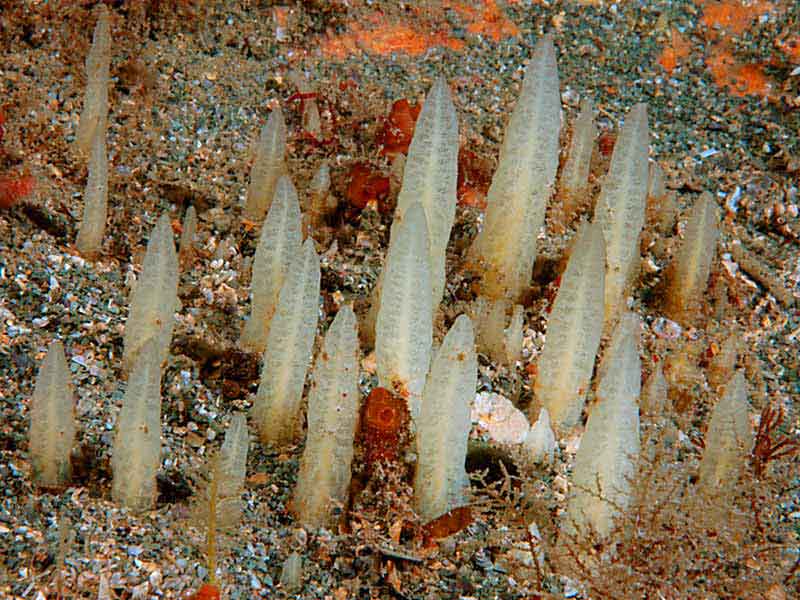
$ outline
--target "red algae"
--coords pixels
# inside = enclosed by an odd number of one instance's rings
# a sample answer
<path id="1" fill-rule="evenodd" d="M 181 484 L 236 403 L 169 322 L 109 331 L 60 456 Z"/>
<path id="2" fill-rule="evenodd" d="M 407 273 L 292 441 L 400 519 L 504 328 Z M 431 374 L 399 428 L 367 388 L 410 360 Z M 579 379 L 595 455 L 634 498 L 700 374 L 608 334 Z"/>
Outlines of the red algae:
<path id="1" fill-rule="evenodd" d="M 22 199 L 32 194 L 35 188 L 35 180 L 33 176 L 22 174 L 7 173 L 5 174 L 0 174 L 0 209 L 9 208 Z"/>
<path id="2" fill-rule="evenodd" d="M 408 431 L 410 416 L 406 401 L 395 395 L 388 389 L 381 387 L 375 387 L 364 402 L 361 410 L 360 429 L 360 435 L 365 451 L 367 464 L 372 465 L 377 462 L 393 461 L 397 459 Z"/>
<path id="3" fill-rule="evenodd" d="M 203 584 L 197 591 L 189 597 L 189 600 L 219 600 L 221 596 L 219 588 L 217 586 L 209 584 Z"/>
<path id="4" fill-rule="evenodd" d="M 35 178 L 26 172 L 12 171 L 0 172 L 0 209 L 5 209 L 9 208 L 22 199 L 32 194 L 36 186 L 36 182 Z M 0 144 L 1 144 L 6 132 L 5 126 L 6 118 L 2 107 L 0 107 Z M 5 155 L 4 148 L 0 145 L 0 159 Z"/>
<path id="5" fill-rule="evenodd" d="M 448 537 L 462 530 L 472 523 L 472 512 L 470 506 L 462 506 L 453 509 L 434 519 L 422 527 L 422 532 L 423 538 L 427 541 L 431 541 Z"/>
<path id="6" fill-rule="evenodd" d="M 379 136 L 378 143 L 382 145 L 381 155 L 407 154 L 413 135 L 417 119 L 421 110 L 421 104 L 410 104 L 407 99 L 401 99 L 394 102 L 389 115 Z"/>
<path id="7" fill-rule="evenodd" d="M 598 148 L 600 152 L 605 158 L 609 158 L 613 152 L 614 147 L 616 140 L 616 134 L 609 132 L 607 132 L 600 135 L 598 139 Z"/>
<path id="8" fill-rule="evenodd" d="M 457 191 L 458 203 L 463 206 L 467 206 L 483 210 L 488 206 L 486 197 L 491 179 L 491 165 L 489 161 L 480 157 L 472 151 L 462 147 L 459 152 L 458 161 L 458 170 Z"/>
<path id="9" fill-rule="evenodd" d="M 349 178 L 350 182 L 346 192 L 346 197 L 351 206 L 359 210 L 363 210 L 370 201 L 376 201 L 381 212 L 386 212 L 381 209 L 389 193 L 389 178 L 376 173 L 368 164 L 360 162 L 353 165 L 349 173 Z"/>

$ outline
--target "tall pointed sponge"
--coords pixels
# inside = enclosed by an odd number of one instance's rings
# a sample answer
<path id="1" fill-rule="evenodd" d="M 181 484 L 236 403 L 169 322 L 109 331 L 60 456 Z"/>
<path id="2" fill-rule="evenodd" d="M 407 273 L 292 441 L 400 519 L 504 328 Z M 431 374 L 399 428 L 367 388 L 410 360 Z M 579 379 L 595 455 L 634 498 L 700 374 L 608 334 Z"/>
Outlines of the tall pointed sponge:
<path id="1" fill-rule="evenodd" d="M 41 487 L 58 487 L 68 483 L 71 476 L 70 453 L 75 437 L 74 401 L 69 372 L 62 343 L 58 340 L 51 343 L 44 361 L 40 368 L 30 406 L 30 420 L 29 439 L 33 481 Z"/>
<path id="2" fill-rule="evenodd" d="M 324 161 L 315 172 L 309 184 L 308 191 L 309 197 L 308 209 L 306 214 L 311 231 L 316 231 L 323 227 L 325 223 L 325 218 L 335 209 L 336 203 L 335 197 L 330 194 L 331 182 L 330 167 L 327 161 Z"/>
<path id="3" fill-rule="evenodd" d="M 665 416 L 668 402 L 668 388 L 666 380 L 663 374 L 662 362 L 660 360 L 656 365 L 641 395 L 640 408 L 641 415 L 654 419 L 660 419 Z"/>
<path id="4" fill-rule="evenodd" d="M 555 431 L 564 433 L 578 423 L 589 386 L 602 333 L 603 317 L 605 254 L 603 236 L 599 225 L 584 222 L 579 229 L 575 243 L 548 321 L 544 348 L 538 362 L 538 373 L 534 388 L 536 396 L 549 413 Z M 532 423 L 536 415 L 532 413 L 529 418 Z"/>
<path id="5" fill-rule="evenodd" d="M 613 529 L 613 521 L 617 514 L 629 504 L 630 479 L 634 476 L 640 447 L 640 432 L 638 406 L 641 371 L 638 347 L 640 324 L 638 316 L 627 312 L 621 318 L 600 368 L 601 376 L 597 391 L 598 402 L 592 410 L 575 461 L 565 527 L 567 532 L 585 535 L 591 530 L 603 538 Z"/>
<path id="6" fill-rule="evenodd" d="M 106 143 L 106 132 L 104 127 L 98 127 L 92 140 L 87 181 L 83 197 L 84 203 L 83 220 L 76 241 L 76 247 L 81 254 L 90 259 L 96 258 L 100 254 L 106 224 L 108 196 L 108 161 Z"/>
<path id="7" fill-rule="evenodd" d="M 488 206 L 483 229 L 474 242 L 471 254 L 477 262 L 483 264 L 482 294 L 494 300 L 506 297 L 514 302 L 529 283 L 536 254 L 536 240 L 544 219 L 546 204 L 551 194 L 559 161 L 560 95 L 555 49 L 551 37 L 545 36 L 537 45 L 527 68 L 521 93 L 509 122 L 500 153 L 499 164 L 488 192 Z"/>
<path id="8" fill-rule="evenodd" d="M 633 107 L 626 118 L 613 152 L 610 167 L 603 184 L 595 213 L 595 221 L 602 227 L 606 245 L 605 320 L 611 324 L 624 304 L 624 300 L 628 284 L 639 263 L 639 238 L 644 222 L 648 183 L 648 155 L 649 141 L 647 107 L 641 103 Z"/>
<path id="9" fill-rule="evenodd" d="M 234 526 L 240 519 L 242 508 L 242 493 L 244 489 L 249 443 L 249 436 L 246 418 L 243 413 L 235 413 L 225 433 L 225 438 L 219 454 L 219 462 L 217 475 L 217 523 L 226 528 Z"/>
<path id="10" fill-rule="evenodd" d="M 318 321 L 320 284 L 320 261 L 310 237 L 305 242 L 300 253 L 295 256 L 291 263 L 279 295 L 278 306 L 269 328 L 261 375 L 261 380 L 253 407 L 253 418 L 258 427 L 261 441 L 277 446 L 289 444 L 295 439 L 300 425 L 302 392 L 310 359 Z"/>
<path id="11" fill-rule="evenodd" d="M 376 325 L 376 351 L 377 372 L 380 385 L 394 391 L 407 399 L 411 416 L 415 421 L 418 415 L 421 397 L 430 362 L 433 330 L 433 320 L 430 266 L 428 248 L 428 231 L 424 209 L 420 203 L 414 203 L 406 211 L 394 228 L 382 276 L 382 287 Z"/>
<path id="12" fill-rule="evenodd" d="M 112 452 L 112 469 L 113 473 L 112 496 L 115 501 L 135 511 L 144 511 L 153 507 L 157 494 L 156 476 L 160 463 L 161 405 L 160 385 L 161 381 L 161 365 L 159 341 L 157 337 L 151 337 L 137 355 L 135 364 L 129 377 L 121 411 L 117 419 L 115 435 Z"/>
<path id="13" fill-rule="evenodd" d="M 705 448 L 699 471 L 699 484 L 702 491 L 709 495 L 718 493 L 720 489 L 730 489 L 737 481 L 747 456 L 753 446 L 753 435 L 748 416 L 749 408 L 747 397 L 746 381 L 742 371 L 738 371 L 728 384 L 722 397 L 715 406 L 712 412 L 705 438 Z"/>
<path id="14" fill-rule="evenodd" d="M 673 263 L 667 271 L 668 285 L 666 299 L 666 311 L 671 318 L 683 322 L 689 321 L 700 313 L 711 267 L 715 254 L 715 248 L 719 233 L 720 210 L 710 193 L 705 192 L 695 203 L 691 210 L 683 238 Z"/>
<path id="15" fill-rule="evenodd" d="M 197 213 L 194 205 L 190 205 L 185 212 L 181 233 L 179 247 L 179 261 L 184 269 L 189 266 L 194 259 L 195 253 L 195 239 L 197 235 Z"/>
<path id="16" fill-rule="evenodd" d="M 577 209 L 583 204 L 587 192 L 591 162 L 595 140 L 597 136 L 597 128 L 594 122 L 592 98 L 584 98 L 581 103 L 580 112 L 573 125 L 572 134 L 567 157 L 559 179 L 559 195 L 562 205 L 564 224 L 570 222 Z"/>
<path id="17" fill-rule="evenodd" d="M 536 421 L 531 427 L 526 436 L 523 442 L 523 446 L 526 450 L 530 459 L 536 463 L 552 464 L 553 462 L 556 444 L 555 435 L 551 427 L 549 414 L 546 408 L 542 408 Z"/>
<path id="18" fill-rule="evenodd" d="M 83 154 L 88 154 L 97 133 L 102 133 L 102 137 L 105 138 L 106 125 L 108 109 L 108 88 L 111 54 L 111 39 L 109 14 L 105 4 L 100 3 L 97 20 L 94 31 L 92 45 L 86 59 L 86 65 L 87 85 L 83 109 L 75 140 L 76 149 Z"/>
<path id="19" fill-rule="evenodd" d="M 300 209 L 296 190 L 287 176 L 282 176 L 278 181 L 275 197 L 261 232 L 252 267 L 252 296 L 250 317 L 244 326 L 239 346 L 251 352 L 264 352 L 270 323 L 277 307 L 278 298 L 291 260 L 300 253 L 302 242 Z"/>
<path id="20" fill-rule="evenodd" d="M 298 520 L 303 526 L 315 528 L 332 524 L 332 507 L 345 504 L 350 483 L 354 436 L 357 423 L 359 403 L 358 374 L 358 344 L 357 321 L 351 306 L 342 306 L 327 333 L 313 373 L 313 381 L 308 400 L 308 432 L 293 503 Z"/>
<path id="21" fill-rule="evenodd" d="M 424 208 L 428 226 L 433 306 L 437 307 L 442 297 L 445 281 L 445 254 L 455 215 L 458 153 L 458 121 L 446 79 L 439 77 L 431 88 L 416 123 L 405 166 L 401 190 L 398 197 L 397 214 L 402 215 L 414 202 L 420 202 Z"/>
<path id="22" fill-rule="evenodd" d="M 276 107 L 271 113 L 266 124 L 261 131 L 257 146 L 255 159 L 251 172 L 250 180 L 244 212 L 245 217 L 254 221 L 259 221 L 263 219 L 271 205 L 279 177 L 286 173 L 285 159 L 287 130 L 280 107 Z"/>
<path id="23" fill-rule="evenodd" d="M 463 505 L 466 500 L 465 490 L 469 484 L 465 469 L 467 444 L 470 428 L 470 408 L 477 385 L 477 362 L 472 323 L 466 315 L 460 315 L 450 329 L 432 363 L 425 387 L 417 428 L 417 442 L 418 460 L 414 485 L 415 503 L 418 513 L 424 522 L 430 521 L 452 509 Z"/>
<path id="24" fill-rule="evenodd" d="M 131 295 L 130 310 L 124 334 L 123 368 L 126 372 L 132 369 L 144 345 L 153 337 L 157 339 L 156 350 L 159 364 L 165 360 L 169 351 L 174 323 L 174 314 L 177 305 L 178 263 L 169 216 L 165 212 L 156 223 L 148 243 L 141 274 Z"/>

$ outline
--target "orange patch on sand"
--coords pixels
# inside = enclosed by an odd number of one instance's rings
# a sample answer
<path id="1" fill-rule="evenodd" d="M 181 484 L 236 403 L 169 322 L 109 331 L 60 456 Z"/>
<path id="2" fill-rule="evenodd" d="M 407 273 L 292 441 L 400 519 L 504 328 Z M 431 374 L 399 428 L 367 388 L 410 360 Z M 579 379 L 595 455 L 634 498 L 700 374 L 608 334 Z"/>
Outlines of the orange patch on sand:
<path id="1" fill-rule="evenodd" d="M 401 22 L 387 22 L 386 16 L 379 11 L 368 16 L 361 22 L 350 23 L 346 33 L 325 38 L 321 44 L 323 53 L 340 61 L 350 55 L 364 53 L 383 55 L 400 52 L 413 56 L 418 56 L 435 47 L 443 47 L 458 51 L 464 49 L 465 41 L 452 36 L 452 31 L 444 14 L 444 10 L 451 9 L 466 19 L 465 28 L 471 33 L 484 36 L 496 41 L 519 34 L 518 28 L 497 5 L 495 0 L 483 0 L 477 8 L 474 3 L 458 2 L 447 0 L 442 5 L 441 14 L 437 14 L 432 8 L 414 12 Z"/>
<path id="2" fill-rule="evenodd" d="M 712 0 L 705 3 L 701 23 L 712 31 L 719 29 L 735 35 L 745 32 L 753 20 L 773 9 L 772 3 L 758 0 L 749 1 L 745 0 L 726 0 L 720 1 Z"/>
<path id="3" fill-rule="evenodd" d="M 736 61 L 731 52 L 721 46 L 717 46 L 715 51 L 707 59 L 707 65 L 718 86 L 728 88 L 730 93 L 737 96 L 754 95 L 766 96 L 772 92 L 773 87 L 771 81 L 765 74 L 762 66 L 755 64 L 742 64 Z"/>
<path id="4" fill-rule="evenodd" d="M 785 40 L 777 42 L 778 48 L 788 57 L 789 61 L 796 64 L 800 64 L 800 35 L 796 35 Z"/>
<path id="5" fill-rule="evenodd" d="M 399 51 L 414 55 L 422 54 L 433 46 L 441 46 L 459 50 L 463 47 L 463 42 L 452 39 L 441 33 L 422 33 L 406 25 L 396 24 L 368 32 L 368 37 L 362 42 L 368 52 L 376 54 L 388 54 Z"/>
<path id="6" fill-rule="evenodd" d="M 482 35 L 498 42 L 505 38 L 518 35 L 519 29 L 496 4 L 495 0 L 484 0 L 483 7 L 477 8 L 461 2 L 446 2 L 445 7 L 454 9 L 468 20 L 467 31 L 477 35 Z"/>
<path id="7" fill-rule="evenodd" d="M 357 23 L 351 23 L 349 32 L 338 36 L 327 38 L 322 45 L 324 53 L 336 59 L 343 59 L 350 55 L 364 52 L 372 54 L 386 55 L 396 52 L 401 52 L 414 56 L 420 55 L 432 48 L 438 46 L 450 48 L 454 50 L 461 50 L 465 44 L 460 40 L 451 38 L 446 34 L 439 32 L 426 32 L 418 30 L 407 24 L 385 24 L 373 27 L 366 27 Z"/>
<path id="8" fill-rule="evenodd" d="M 728 89 L 730 93 L 737 96 L 756 95 L 767 96 L 773 91 L 773 84 L 765 73 L 762 65 L 740 63 L 733 54 L 729 39 L 744 33 L 761 16 L 775 9 L 773 3 L 761 0 L 709 0 L 703 4 L 703 14 L 700 21 L 706 28 L 706 36 L 713 40 L 709 48 L 706 64 L 717 85 Z"/>
<path id="9" fill-rule="evenodd" d="M 676 30 L 672 30 L 670 43 L 664 47 L 660 56 L 658 62 L 669 74 L 690 54 L 691 46 L 689 42 Z"/>

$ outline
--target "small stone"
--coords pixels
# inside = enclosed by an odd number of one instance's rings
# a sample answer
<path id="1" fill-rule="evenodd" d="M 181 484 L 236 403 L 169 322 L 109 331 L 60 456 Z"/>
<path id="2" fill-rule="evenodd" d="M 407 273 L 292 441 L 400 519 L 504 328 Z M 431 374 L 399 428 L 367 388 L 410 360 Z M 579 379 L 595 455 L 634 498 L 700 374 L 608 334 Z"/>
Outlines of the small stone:
<path id="1" fill-rule="evenodd" d="M 480 392 L 476 397 L 473 403 L 470 419 L 487 433 L 490 440 L 500 443 L 521 443 L 527 435 L 529 430 L 529 424 L 525 415 L 515 407 L 509 399 L 499 394 L 487 392 Z"/>

